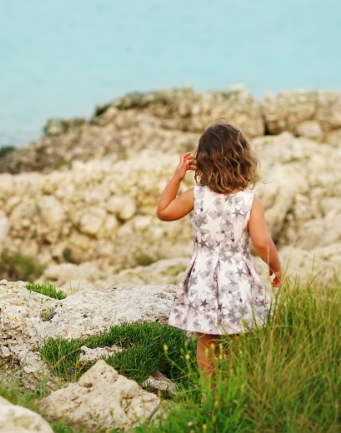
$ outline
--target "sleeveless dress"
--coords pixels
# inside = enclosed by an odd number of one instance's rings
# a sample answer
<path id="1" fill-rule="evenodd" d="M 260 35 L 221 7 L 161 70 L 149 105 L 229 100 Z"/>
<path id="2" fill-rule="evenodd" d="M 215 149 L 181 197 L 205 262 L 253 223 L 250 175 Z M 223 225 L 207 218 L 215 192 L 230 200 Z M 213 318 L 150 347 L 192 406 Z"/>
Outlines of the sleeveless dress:
<path id="1" fill-rule="evenodd" d="M 194 186 L 194 208 L 192 220 L 194 243 L 193 255 L 177 291 L 169 319 L 169 325 L 188 331 L 212 334 L 232 334 L 246 332 L 255 326 L 261 326 L 266 320 L 268 313 L 268 307 L 264 285 L 251 259 L 249 249 L 250 237 L 248 226 L 254 195 L 250 190 L 240 191 L 234 194 L 226 195 L 213 192 L 206 186 Z"/>

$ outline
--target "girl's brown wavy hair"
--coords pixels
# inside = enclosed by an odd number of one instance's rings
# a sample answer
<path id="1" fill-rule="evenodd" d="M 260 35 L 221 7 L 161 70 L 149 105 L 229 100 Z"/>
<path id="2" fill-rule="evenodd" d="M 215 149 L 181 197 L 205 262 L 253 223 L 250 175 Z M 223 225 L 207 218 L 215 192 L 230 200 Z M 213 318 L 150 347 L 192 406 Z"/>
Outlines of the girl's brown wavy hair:
<path id="1" fill-rule="evenodd" d="M 261 179 L 258 170 L 260 165 L 258 160 L 250 145 L 239 129 L 223 120 L 219 120 L 208 128 L 200 138 L 196 155 L 196 159 L 197 169 L 195 175 L 195 179 L 198 184 L 208 186 L 209 189 L 215 192 L 225 194 L 231 193 L 237 190 L 244 190 L 248 188 L 254 188 L 255 184 Z"/>

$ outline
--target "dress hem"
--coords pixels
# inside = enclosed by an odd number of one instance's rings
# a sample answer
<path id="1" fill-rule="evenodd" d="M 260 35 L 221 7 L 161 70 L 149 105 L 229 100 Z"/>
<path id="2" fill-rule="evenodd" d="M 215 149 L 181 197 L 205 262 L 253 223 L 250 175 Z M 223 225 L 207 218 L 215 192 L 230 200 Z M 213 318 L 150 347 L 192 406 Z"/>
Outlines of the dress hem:
<path id="1" fill-rule="evenodd" d="M 192 332 L 210 335 L 227 335 L 242 334 L 249 333 L 249 331 L 247 330 L 242 330 L 231 332 L 204 332 L 196 330 L 185 328 L 168 323 L 168 325 L 178 329 L 180 329 L 187 332 Z"/>

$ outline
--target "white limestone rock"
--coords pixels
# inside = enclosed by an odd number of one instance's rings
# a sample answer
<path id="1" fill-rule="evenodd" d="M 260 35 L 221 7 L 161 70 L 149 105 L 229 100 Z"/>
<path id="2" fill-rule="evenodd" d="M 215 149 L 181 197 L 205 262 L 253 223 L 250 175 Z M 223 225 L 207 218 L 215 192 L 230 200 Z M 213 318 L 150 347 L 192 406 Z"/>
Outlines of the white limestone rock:
<path id="1" fill-rule="evenodd" d="M 95 335 L 102 331 L 107 330 L 112 325 L 120 325 L 127 322 L 156 322 L 163 323 L 167 321 L 176 291 L 177 286 L 168 285 L 166 286 L 143 286 L 110 288 L 103 291 L 99 291 L 93 288 L 87 288 L 64 299 L 55 311 L 54 317 L 48 322 L 37 323 L 37 329 L 42 339 L 63 337 L 68 338 L 85 338 L 90 335 Z"/>
<path id="2" fill-rule="evenodd" d="M 39 352 L 32 352 L 33 348 L 42 342 L 38 328 L 40 323 L 43 323 L 43 317 L 54 311 L 59 302 L 46 296 L 33 292 L 29 292 L 25 287 L 26 283 L 22 282 L 11 283 L 3 279 L 0 283 L 0 366 L 16 365 L 20 366 L 20 377 L 26 387 L 35 390 L 43 375 L 49 388 L 54 384 L 48 367 L 44 363 Z"/>
<path id="3" fill-rule="evenodd" d="M 41 402 L 41 408 L 50 418 L 58 420 L 65 417 L 66 421 L 76 426 L 84 424 L 91 429 L 101 427 L 107 429 L 124 429 L 129 432 L 141 422 L 149 421 L 158 411 L 160 400 L 156 395 L 145 391 L 134 381 L 119 375 L 117 371 L 111 367 L 103 360 L 99 360 L 96 364 L 83 375 L 77 383 L 72 383 L 67 387 L 53 392 Z"/>
<path id="4" fill-rule="evenodd" d="M 112 356 L 116 353 L 121 351 L 123 350 L 116 346 L 99 348 L 91 349 L 85 346 L 81 346 L 81 353 L 79 359 L 79 364 L 85 364 L 92 361 L 101 359 L 104 355 L 104 357 Z"/>
<path id="5" fill-rule="evenodd" d="M 0 398 L 0 432 L 3 433 L 53 433 L 53 431 L 49 424 L 38 414 L 26 408 L 12 404 L 1 396 Z"/>

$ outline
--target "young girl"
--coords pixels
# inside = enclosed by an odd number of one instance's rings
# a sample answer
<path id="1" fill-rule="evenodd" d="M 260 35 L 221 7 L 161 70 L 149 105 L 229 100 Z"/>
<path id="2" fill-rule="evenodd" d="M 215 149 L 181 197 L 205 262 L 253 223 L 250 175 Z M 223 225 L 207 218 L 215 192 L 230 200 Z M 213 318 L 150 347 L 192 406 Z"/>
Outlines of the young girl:
<path id="1" fill-rule="evenodd" d="M 248 187 L 253 187 L 260 178 L 257 171 L 258 161 L 249 144 L 240 131 L 230 124 L 221 122 L 210 126 L 200 138 L 195 159 L 190 153 L 183 154 L 177 169 L 160 198 L 156 215 L 163 221 L 173 221 L 183 217 L 193 210 L 192 220 L 194 240 L 194 249 L 192 257 L 177 292 L 169 320 L 169 325 L 198 333 L 197 360 L 205 378 L 214 375 L 213 359 L 209 349 L 216 346 L 220 334 L 236 334 L 247 332 L 245 325 L 251 327 L 255 324 L 262 324 L 268 313 L 264 285 L 251 260 L 249 249 L 250 236 L 258 255 L 269 265 L 269 273 L 275 275 L 272 283 L 274 287 L 278 287 L 282 277 L 281 266 L 277 252 L 266 226 L 263 207 L 259 199 Z M 194 170 L 197 185 L 177 197 L 180 184 L 188 170 Z"/>

